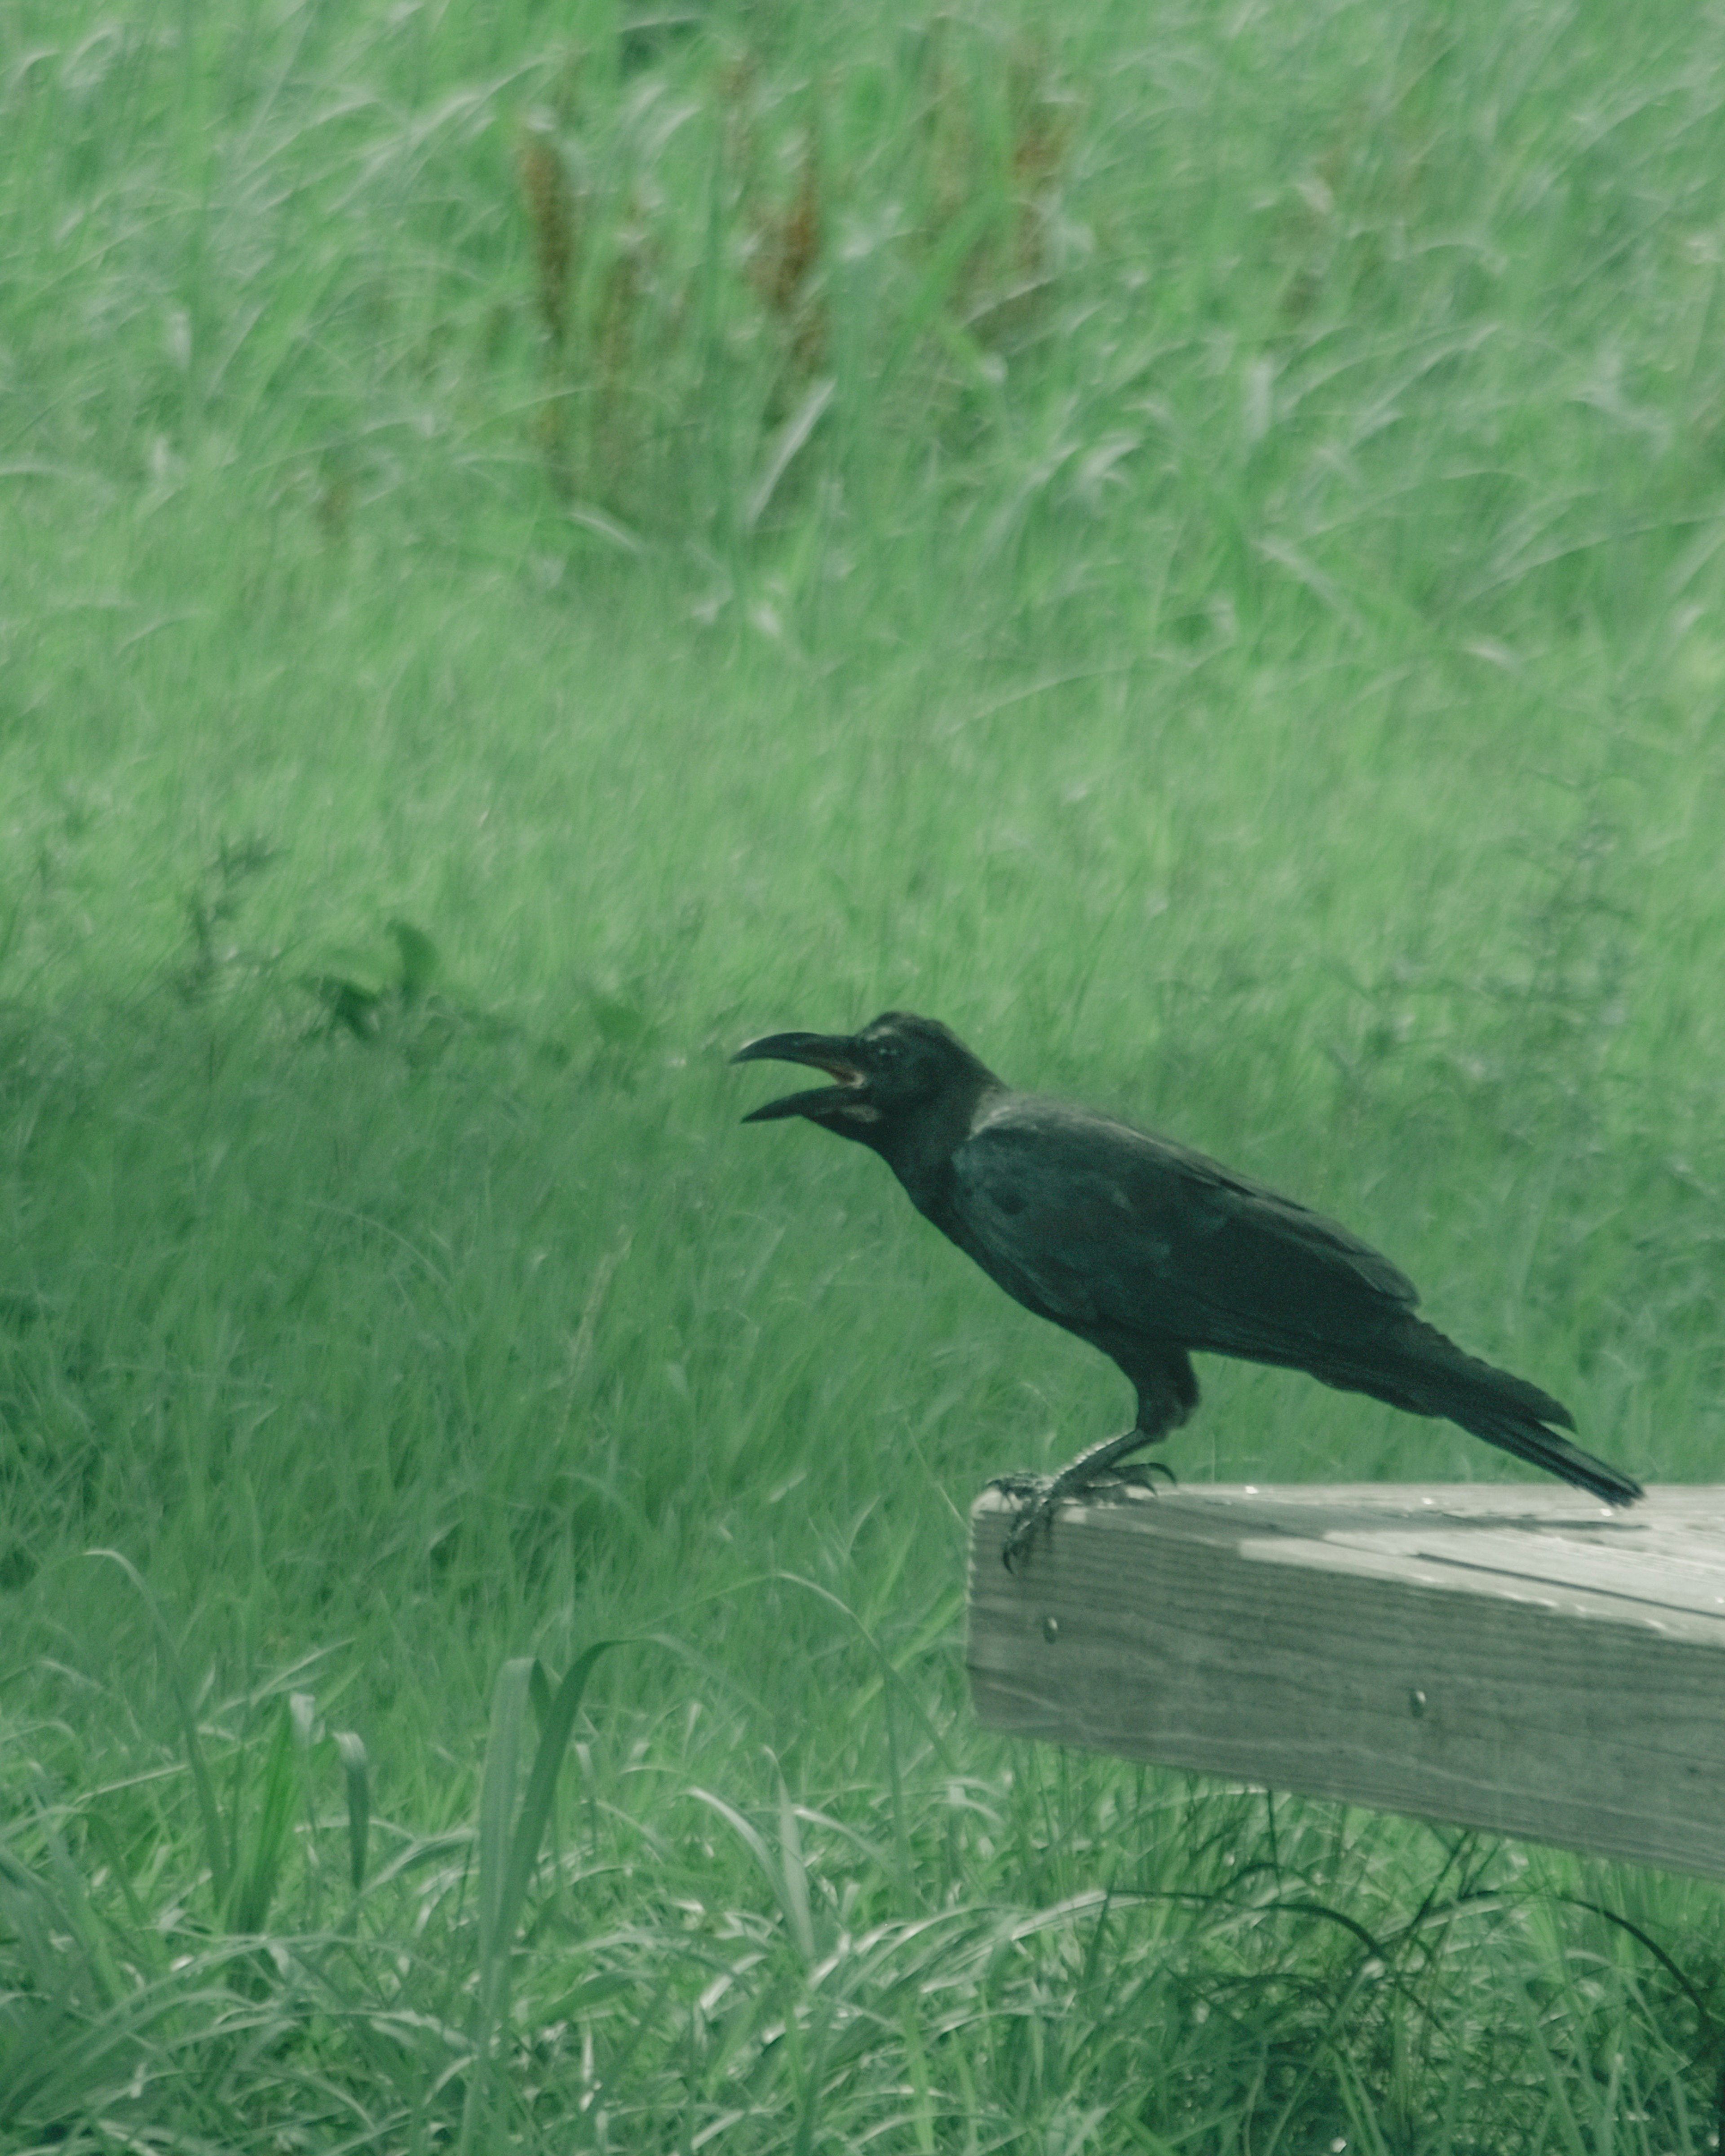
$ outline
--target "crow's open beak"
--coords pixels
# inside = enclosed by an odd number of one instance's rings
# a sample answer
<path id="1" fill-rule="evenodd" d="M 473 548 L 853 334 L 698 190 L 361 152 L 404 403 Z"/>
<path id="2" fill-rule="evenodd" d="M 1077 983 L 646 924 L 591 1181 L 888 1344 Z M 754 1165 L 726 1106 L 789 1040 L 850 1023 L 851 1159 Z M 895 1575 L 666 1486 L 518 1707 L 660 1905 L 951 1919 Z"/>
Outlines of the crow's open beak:
<path id="1" fill-rule="evenodd" d="M 794 1063 L 824 1070 L 839 1082 L 834 1086 L 809 1089 L 770 1102 L 742 1118 L 745 1122 L 824 1113 L 833 1104 L 836 1095 L 850 1094 L 864 1083 L 864 1074 L 855 1060 L 855 1044 L 851 1038 L 791 1032 L 762 1037 L 747 1043 L 732 1057 L 732 1063 L 770 1060 Z"/>

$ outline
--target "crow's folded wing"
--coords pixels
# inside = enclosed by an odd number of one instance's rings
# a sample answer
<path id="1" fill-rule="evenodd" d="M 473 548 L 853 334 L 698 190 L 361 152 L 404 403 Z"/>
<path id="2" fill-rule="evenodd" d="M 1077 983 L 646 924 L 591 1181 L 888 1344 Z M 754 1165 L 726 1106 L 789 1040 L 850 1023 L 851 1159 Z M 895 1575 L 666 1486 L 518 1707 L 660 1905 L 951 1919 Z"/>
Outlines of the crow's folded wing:
<path id="1" fill-rule="evenodd" d="M 957 1239 L 998 1282 L 1026 1305 L 1070 1327 L 1122 1329 L 1219 1352 L 1297 1360 L 1316 1346 L 1341 1348 L 1374 1338 L 1418 1302 L 1414 1287 L 1393 1265 L 1343 1227 L 1195 1152 L 1111 1120 L 1054 1102 L 1019 1096 L 988 1113 L 953 1158 Z"/>

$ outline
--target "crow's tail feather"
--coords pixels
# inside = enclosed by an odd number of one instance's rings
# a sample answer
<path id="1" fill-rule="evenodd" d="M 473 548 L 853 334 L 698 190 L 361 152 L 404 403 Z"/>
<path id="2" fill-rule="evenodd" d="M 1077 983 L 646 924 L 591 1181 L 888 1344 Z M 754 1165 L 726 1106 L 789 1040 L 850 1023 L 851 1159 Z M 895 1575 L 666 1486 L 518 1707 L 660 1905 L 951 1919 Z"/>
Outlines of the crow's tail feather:
<path id="1" fill-rule="evenodd" d="M 1434 1327 L 1409 1316 L 1394 1337 L 1393 1358 L 1384 1358 L 1362 1383 L 1363 1373 L 1340 1381 L 1415 1413 L 1449 1419 L 1471 1433 L 1612 1505 L 1628 1505 L 1645 1494 L 1638 1482 L 1558 1434 L 1574 1426 L 1573 1416 L 1561 1403 L 1527 1382 L 1466 1353 Z"/>
<path id="2" fill-rule="evenodd" d="M 1631 1504 L 1645 1494 L 1638 1482 L 1532 1418 L 1509 1414 L 1495 1414 L 1476 1409 L 1449 1409 L 1440 1411 L 1472 1434 L 1594 1496 L 1608 1504 L 1620 1506 Z"/>

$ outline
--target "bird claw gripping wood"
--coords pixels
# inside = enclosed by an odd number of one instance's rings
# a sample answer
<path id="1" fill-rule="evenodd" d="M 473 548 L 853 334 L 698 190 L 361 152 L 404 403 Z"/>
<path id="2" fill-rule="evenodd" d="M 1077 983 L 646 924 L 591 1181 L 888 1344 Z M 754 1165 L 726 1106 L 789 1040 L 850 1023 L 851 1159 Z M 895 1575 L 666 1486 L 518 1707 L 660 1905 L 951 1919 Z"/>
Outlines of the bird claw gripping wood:
<path id="1" fill-rule="evenodd" d="M 993 1479 L 988 1486 L 1017 1502 L 1019 1509 L 1008 1532 L 1002 1550 L 1002 1563 L 1009 1573 L 1027 1553 L 1038 1530 L 1050 1524 L 1060 1505 L 1069 1499 L 1114 1488 L 1158 1489 L 1154 1476 L 1164 1476 L 1171 1487 L 1178 1484 L 1174 1471 L 1159 1460 L 1106 1468 L 1085 1478 L 1074 1476 L 1070 1470 L 1051 1477 L 1021 1471 Z"/>

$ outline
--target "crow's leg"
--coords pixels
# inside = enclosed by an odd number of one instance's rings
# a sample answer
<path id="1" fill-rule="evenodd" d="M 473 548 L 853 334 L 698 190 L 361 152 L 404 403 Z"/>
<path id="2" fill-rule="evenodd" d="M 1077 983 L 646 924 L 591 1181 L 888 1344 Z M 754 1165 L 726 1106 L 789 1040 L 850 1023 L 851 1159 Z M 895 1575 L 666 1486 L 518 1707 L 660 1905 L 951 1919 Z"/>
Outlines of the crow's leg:
<path id="1" fill-rule="evenodd" d="M 1021 1508 L 1003 1547 L 1003 1561 L 1009 1570 L 1028 1549 L 1038 1529 L 1050 1524 L 1061 1503 L 1103 1483 L 1129 1479 L 1142 1485 L 1151 1471 L 1164 1473 L 1173 1483 L 1173 1471 L 1158 1460 L 1117 1474 L 1115 1466 L 1132 1454 L 1161 1441 L 1188 1419 L 1198 1399 L 1198 1388 L 1189 1359 L 1182 1351 L 1173 1349 L 1157 1368 L 1138 1378 L 1138 1411 L 1133 1428 L 1086 1448 L 1052 1478 L 1019 1474 L 999 1478 L 991 1486 L 1019 1500 Z"/>

